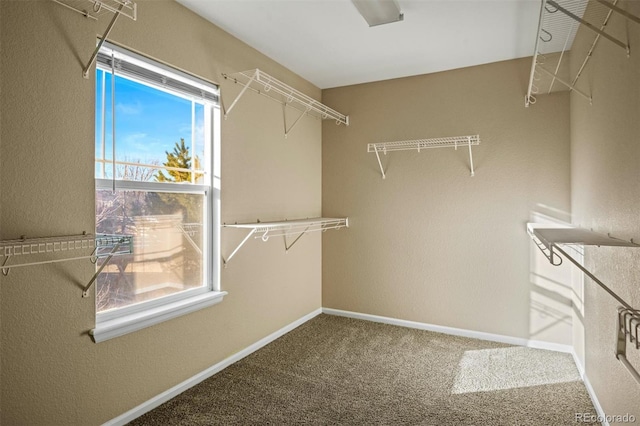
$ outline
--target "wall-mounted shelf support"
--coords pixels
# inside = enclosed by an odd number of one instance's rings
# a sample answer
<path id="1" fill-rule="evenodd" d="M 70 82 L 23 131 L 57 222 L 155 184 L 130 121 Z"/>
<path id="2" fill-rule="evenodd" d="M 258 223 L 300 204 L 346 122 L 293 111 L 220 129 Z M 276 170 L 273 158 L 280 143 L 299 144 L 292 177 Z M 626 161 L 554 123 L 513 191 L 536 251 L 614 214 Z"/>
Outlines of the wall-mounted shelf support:
<path id="1" fill-rule="evenodd" d="M 480 145 L 480 138 L 479 135 L 465 136 L 427 139 L 401 141 L 377 143 L 370 143 L 367 147 L 367 152 L 375 152 L 381 172 L 382 178 L 386 179 L 386 174 L 380 158 L 380 151 L 385 155 L 390 151 L 415 150 L 419 153 L 422 149 L 433 148 L 452 147 L 457 150 L 458 147 L 463 147 L 467 146 L 469 152 L 471 176 L 475 175 L 471 145 Z"/>
<path id="2" fill-rule="evenodd" d="M 640 18 L 636 16 L 631 14 L 623 9 L 619 8 L 614 4 L 618 2 L 616 0 L 612 3 L 606 0 L 595 0 L 597 1 L 601 4 L 610 9 L 632 21 L 640 24 Z"/>
<path id="3" fill-rule="evenodd" d="M 631 364 L 626 357 L 627 338 L 631 344 L 635 344 L 635 349 L 640 349 L 640 311 L 626 308 L 624 307 L 619 307 L 618 310 L 617 335 L 616 354 L 617 359 L 622 363 L 636 381 L 636 382 L 640 384 L 640 374 Z"/>
<path id="4" fill-rule="evenodd" d="M 223 257 L 223 263 L 225 267 L 230 260 L 251 237 L 260 238 L 266 242 L 270 237 L 284 236 L 285 251 L 288 252 L 304 234 L 310 232 L 344 228 L 349 226 L 348 218 L 314 218 L 310 219 L 288 220 L 276 222 L 262 222 L 237 224 L 224 224 L 222 227 L 243 229 L 247 229 L 250 231 L 226 259 Z M 296 238 L 288 245 L 287 238 L 297 234 Z"/>
<path id="5" fill-rule="evenodd" d="M 89 78 L 89 72 L 97 57 L 99 51 L 103 44 L 107 39 L 114 26 L 116 21 L 120 15 L 124 15 L 135 21 L 137 18 L 137 5 L 131 0 L 53 0 L 53 1 L 80 13 L 85 16 L 96 20 L 99 15 L 104 12 L 109 12 L 114 14 L 103 35 L 99 40 L 98 44 L 95 49 L 86 65 L 82 69 L 84 78 Z M 90 9 L 85 8 L 87 3 L 91 5 Z"/>
<path id="6" fill-rule="evenodd" d="M 592 104 L 592 97 L 584 92 L 578 89 L 572 84 L 568 82 L 561 77 L 548 70 L 544 67 L 539 64 L 538 65 L 537 69 L 543 72 L 567 87 L 587 100 Z"/>
<path id="7" fill-rule="evenodd" d="M 304 111 L 299 111 L 299 115 L 289 127 L 287 127 L 286 112 L 286 104 L 283 103 L 283 117 L 284 133 L 285 139 L 286 139 L 288 135 L 304 115 L 306 115 L 310 110 L 310 108 L 308 108 Z"/>
<path id="8" fill-rule="evenodd" d="M 89 288 L 95 281 L 102 270 L 114 256 L 133 254 L 133 237 L 125 235 L 101 235 L 83 234 L 69 236 L 37 238 L 25 238 L 0 241 L 0 258 L 5 257 L 2 261 L 1 271 L 4 276 L 8 275 L 11 268 L 47 264 L 80 259 L 89 259 L 92 263 L 96 263 L 98 259 L 105 258 L 102 264 L 83 290 L 83 297 L 87 297 Z M 86 251 L 92 249 L 91 254 L 75 255 L 82 251 Z M 9 264 L 9 260 L 18 258 L 18 263 Z"/>
<path id="9" fill-rule="evenodd" d="M 606 32 L 578 16 L 567 9 L 566 9 L 556 2 L 552 0 L 547 0 L 547 4 L 548 4 L 557 10 L 549 13 L 555 13 L 556 11 L 560 11 L 572 19 L 580 23 L 590 30 L 601 36 L 606 38 L 625 50 L 628 56 L 630 52 L 628 43 L 625 43 L 606 33 Z M 548 8 L 547 11 L 550 11 L 554 9 Z"/>
<path id="10" fill-rule="evenodd" d="M 640 349 L 639 333 L 640 329 L 640 311 L 635 309 L 588 270 L 584 266 L 565 251 L 561 246 L 570 245 L 610 246 L 615 247 L 640 247 L 637 243 L 620 239 L 583 229 L 566 227 L 546 228 L 538 228 L 536 224 L 529 223 L 526 230 L 534 242 L 554 267 L 562 264 L 562 259 L 559 254 L 570 261 L 618 302 L 622 305 L 618 310 L 618 317 L 616 331 L 616 356 L 640 385 L 640 374 L 629 362 L 626 357 L 626 341 L 628 336 L 630 343 L 635 343 L 637 349 Z"/>
<path id="11" fill-rule="evenodd" d="M 257 69 L 229 74 L 223 74 L 223 77 L 243 86 L 239 93 L 227 109 L 223 104 L 224 117 L 226 118 L 246 91 L 250 90 L 275 100 L 283 105 L 283 114 L 286 114 L 286 107 L 290 106 L 301 112 L 301 114 L 290 127 L 287 127 L 285 115 L 285 138 L 288 134 L 298 122 L 302 116 L 307 115 L 322 119 L 334 119 L 337 125 L 342 124 L 349 125 L 349 117 L 334 110 L 262 71 Z"/>
<path id="12" fill-rule="evenodd" d="M 628 58 L 630 54 L 630 47 L 628 41 L 622 41 L 605 30 L 613 13 L 618 14 L 633 22 L 640 23 L 640 19 L 616 5 L 618 0 L 609 1 L 605 0 L 598 0 L 587 10 L 588 0 L 542 0 L 537 34 L 527 92 L 525 99 L 525 107 L 536 103 L 536 95 L 540 93 L 540 70 L 551 77 L 548 92 L 552 91 L 553 85 L 556 81 L 585 98 L 591 103 L 592 97 L 576 88 L 576 84 L 589 60 L 592 56 L 599 39 L 603 37 L 625 50 Z M 594 33 L 595 37 L 588 52 L 585 57 L 575 76 L 568 81 L 558 75 L 564 55 L 571 48 L 579 26 L 583 26 Z M 542 66 L 546 60 L 546 55 L 559 53 L 559 58 L 554 72 Z"/>

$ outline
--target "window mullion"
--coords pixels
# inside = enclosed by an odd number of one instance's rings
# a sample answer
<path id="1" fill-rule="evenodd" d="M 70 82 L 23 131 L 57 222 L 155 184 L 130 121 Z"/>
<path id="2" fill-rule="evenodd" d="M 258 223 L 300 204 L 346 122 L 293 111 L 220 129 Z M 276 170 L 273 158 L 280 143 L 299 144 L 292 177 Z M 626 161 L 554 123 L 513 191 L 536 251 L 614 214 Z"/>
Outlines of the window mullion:
<path id="1" fill-rule="evenodd" d="M 116 100 L 115 87 L 115 58 L 112 52 L 112 60 L 111 64 L 112 74 L 111 78 L 112 82 L 111 98 L 112 106 L 111 104 L 112 112 L 112 180 L 113 184 L 112 189 L 114 193 L 116 190 L 116 118 L 115 113 L 116 109 L 115 104 Z"/>
<path id="2" fill-rule="evenodd" d="M 192 99 L 191 104 L 191 162 L 191 171 L 190 175 L 192 184 L 195 184 L 195 165 L 196 161 L 195 150 L 195 143 L 196 139 L 195 126 L 196 120 L 195 116 L 196 104 Z"/>
<path id="3" fill-rule="evenodd" d="M 116 180 L 116 191 L 134 191 L 157 192 L 165 193 L 188 194 L 206 194 L 209 189 L 209 185 L 191 184 L 183 184 L 156 182 L 146 182 L 136 181 Z M 112 180 L 102 179 L 96 179 L 95 184 L 97 190 L 112 189 Z"/>

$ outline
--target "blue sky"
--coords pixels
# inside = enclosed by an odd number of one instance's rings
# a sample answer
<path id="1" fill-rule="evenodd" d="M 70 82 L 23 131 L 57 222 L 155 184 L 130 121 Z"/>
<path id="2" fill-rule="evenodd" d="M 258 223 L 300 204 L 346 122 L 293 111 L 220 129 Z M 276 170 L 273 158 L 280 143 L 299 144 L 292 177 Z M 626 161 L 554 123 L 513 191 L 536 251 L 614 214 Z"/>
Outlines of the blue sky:
<path id="1" fill-rule="evenodd" d="M 196 104 L 196 126 L 192 130 L 192 106 L 189 100 L 116 76 L 116 160 L 149 163 L 155 162 L 162 164 L 166 159 L 165 151 L 171 152 L 176 142 L 183 138 L 189 147 L 191 143 L 192 133 L 196 133 L 196 155 L 202 158 L 204 154 L 204 107 L 200 104 Z M 102 103 L 102 83 L 103 73 L 106 77 L 105 106 L 106 111 L 105 124 L 105 159 L 112 160 L 112 118 L 111 95 L 111 74 L 98 70 L 96 74 L 96 132 L 95 136 L 96 158 L 100 158 L 102 154 L 101 138 L 102 126 L 102 114 L 100 110 Z"/>

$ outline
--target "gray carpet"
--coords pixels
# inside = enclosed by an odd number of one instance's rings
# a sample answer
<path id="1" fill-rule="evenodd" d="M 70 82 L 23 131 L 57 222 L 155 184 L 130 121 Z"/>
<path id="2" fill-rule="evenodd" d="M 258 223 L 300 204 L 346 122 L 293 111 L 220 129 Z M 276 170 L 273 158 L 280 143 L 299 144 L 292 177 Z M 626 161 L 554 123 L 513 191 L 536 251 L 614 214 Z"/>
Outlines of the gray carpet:
<path id="1" fill-rule="evenodd" d="M 130 423 L 134 425 L 249 425 L 254 424 L 371 425 L 575 425 L 575 413 L 596 413 L 570 355 L 513 346 L 327 315 L 322 314 L 256 352 Z"/>

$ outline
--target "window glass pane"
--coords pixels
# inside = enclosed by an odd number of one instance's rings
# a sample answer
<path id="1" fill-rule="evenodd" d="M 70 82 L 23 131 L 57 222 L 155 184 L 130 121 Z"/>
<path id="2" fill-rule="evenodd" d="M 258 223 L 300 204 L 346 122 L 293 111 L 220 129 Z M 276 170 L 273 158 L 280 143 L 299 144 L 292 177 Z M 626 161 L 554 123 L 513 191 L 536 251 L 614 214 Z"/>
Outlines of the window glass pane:
<path id="1" fill-rule="evenodd" d="M 132 255 L 113 257 L 97 279 L 96 305 L 99 312 L 165 296 L 189 289 L 206 286 L 203 256 L 203 229 L 205 196 L 199 194 L 163 193 L 140 191 L 125 191 L 97 190 L 96 195 L 96 233 L 133 235 L 134 246 Z"/>
<path id="2" fill-rule="evenodd" d="M 116 147 L 115 179 L 123 180 L 202 183 L 204 175 L 205 141 L 205 112 L 207 108 L 202 104 L 120 76 L 116 72 L 115 83 Z M 112 179 L 114 171 L 112 137 L 112 93 L 111 73 L 98 69 L 96 76 L 96 178 Z M 138 171 L 145 169 L 145 173 L 131 174 L 131 166 Z"/>
<path id="3" fill-rule="evenodd" d="M 191 141 L 191 102 L 183 98 L 144 85 L 119 76 L 116 72 L 116 142 L 117 146 L 116 159 L 122 161 L 143 162 L 147 164 L 162 164 L 166 159 L 165 152 L 173 149 L 174 144 L 181 140 Z"/>

